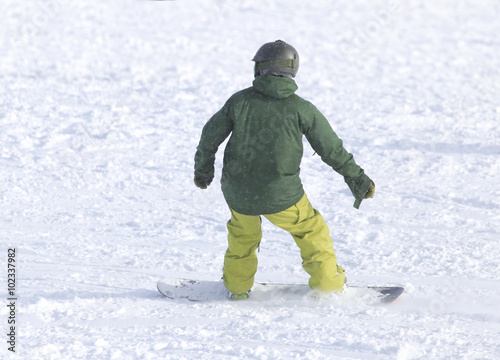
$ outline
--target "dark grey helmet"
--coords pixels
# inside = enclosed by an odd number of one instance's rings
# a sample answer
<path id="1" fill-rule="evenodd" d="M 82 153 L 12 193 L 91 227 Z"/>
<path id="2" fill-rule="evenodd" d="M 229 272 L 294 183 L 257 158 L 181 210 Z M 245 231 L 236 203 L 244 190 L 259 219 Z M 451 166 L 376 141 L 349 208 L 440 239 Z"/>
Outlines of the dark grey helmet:
<path id="1" fill-rule="evenodd" d="M 261 46 L 251 61 L 255 61 L 255 68 L 254 73 L 255 77 L 262 75 L 269 75 L 282 76 L 295 77 L 299 67 L 299 56 L 297 50 L 287 43 L 281 40 L 277 40 L 274 42 L 270 42 Z"/>

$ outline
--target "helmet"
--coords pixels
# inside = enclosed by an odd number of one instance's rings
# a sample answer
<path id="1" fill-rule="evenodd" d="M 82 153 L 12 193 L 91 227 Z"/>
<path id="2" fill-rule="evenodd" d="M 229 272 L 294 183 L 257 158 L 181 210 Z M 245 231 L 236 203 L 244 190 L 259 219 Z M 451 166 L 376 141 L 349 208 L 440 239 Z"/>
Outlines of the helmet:
<path id="1" fill-rule="evenodd" d="M 277 41 L 267 43 L 261 46 L 251 61 L 255 61 L 255 66 L 254 73 L 255 77 L 262 75 L 271 75 L 293 77 L 296 75 L 299 67 L 299 55 L 295 48 L 281 40 L 275 40 Z"/>

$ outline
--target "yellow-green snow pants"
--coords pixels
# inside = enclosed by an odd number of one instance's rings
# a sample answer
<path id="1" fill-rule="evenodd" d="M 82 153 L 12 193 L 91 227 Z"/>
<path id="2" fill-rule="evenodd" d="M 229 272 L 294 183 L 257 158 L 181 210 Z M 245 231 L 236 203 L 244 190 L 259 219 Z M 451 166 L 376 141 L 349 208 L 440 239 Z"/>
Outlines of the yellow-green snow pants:
<path id="1" fill-rule="evenodd" d="M 300 201 L 286 210 L 273 214 L 267 214 L 263 215 L 273 224 L 287 231 L 291 234 L 301 251 L 302 265 L 305 270 L 310 276 L 309 285 L 311 289 L 326 292 L 341 292 L 345 283 L 344 271 L 337 263 L 333 245 L 328 226 L 319 212 L 312 207 L 305 194 Z M 262 236 L 261 227 L 261 217 L 240 214 L 230 208 L 232 217 L 227 223 L 228 233 L 228 248 L 225 254 L 223 272 L 224 286 L 232 293 L 248 292 L 252 287 L 254 282 L 254 276 L 257 270 L 257 256 L 256 251 L 261 241 Z"/>

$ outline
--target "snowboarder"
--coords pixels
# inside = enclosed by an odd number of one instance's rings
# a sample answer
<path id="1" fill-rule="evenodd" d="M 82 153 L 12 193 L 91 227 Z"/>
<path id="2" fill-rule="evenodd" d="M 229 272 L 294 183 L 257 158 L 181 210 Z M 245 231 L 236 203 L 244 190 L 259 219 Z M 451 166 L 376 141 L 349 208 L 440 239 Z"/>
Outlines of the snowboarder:
<path id="1" fill-rule="evenodd" d="M 297 86 L 294 80 L 299 67 L 299 56 L 295 48 L 282 40 L 263 44 L 252 59 L 255 63 L 253 86 L 233 94 L 222 108 L 205 123 L 195 157 L 194 183 L 201 189 L 206 189 L 213 181 L 215 155 L 220 144 L 231 134 L 225 149 L 221 182 L 223 194 L 231 212 L 231 219 L 227 222 L 228 236 L 228 247 L 224 258 L 223 281 L 232 299 L 246 299 L 249 295 L 257 268 L 256 250 L 261 242 L 261 216 L 266 217 L 270 222 L 291 233 L 301 252 L 303 269 L 310 275 L 309 284 L 311 289 L 326 292 L 342 292 L 345 282 L 344 270 L 338 265 L 329 229 L 320 213 L 312 207 L 304 191 L 299 175 L 303 148 L 302 139 L 304 135 L 321 159 L 343 177 L 355 198 L 354 207 L 359 208 L 362 199 L 374 197 L 375 185 L 346 150 L 326 119 L 313 104 L 296 95 Z"/>

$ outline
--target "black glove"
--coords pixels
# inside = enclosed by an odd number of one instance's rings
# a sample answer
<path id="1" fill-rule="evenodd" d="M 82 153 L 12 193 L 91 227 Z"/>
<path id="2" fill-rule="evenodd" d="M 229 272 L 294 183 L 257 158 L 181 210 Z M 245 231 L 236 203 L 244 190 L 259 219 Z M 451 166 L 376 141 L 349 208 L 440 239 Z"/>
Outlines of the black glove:
<path id="1" fill-rule="evenodd" d="M 353 206 L 358 209 L 363 199 L 372 198 L 374 195 L 375 189 L 375 185 L 373 181 L 367 176 L 364 174 L 357 179 L 350 181 L 348 184 L 356 200 Z"/>
<path id="2" fill-rule="evenodd" d="M 194 177 L 194 182 L 197 187 L 201 189 L 207 189 L 207 188 L 211 183 L 213 179 L 213 177 L 208 177 L 200 176 L 195 174 Z"/>
<path id="3" fill-rule="evenodd" d="M 373 181 L 372 180 L 369 188 L 364 197 L 364 199 L 373 198 L 375 193 L 375 185 Z"/>

